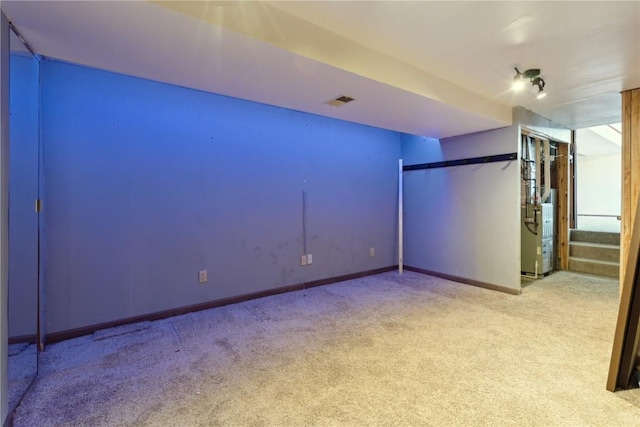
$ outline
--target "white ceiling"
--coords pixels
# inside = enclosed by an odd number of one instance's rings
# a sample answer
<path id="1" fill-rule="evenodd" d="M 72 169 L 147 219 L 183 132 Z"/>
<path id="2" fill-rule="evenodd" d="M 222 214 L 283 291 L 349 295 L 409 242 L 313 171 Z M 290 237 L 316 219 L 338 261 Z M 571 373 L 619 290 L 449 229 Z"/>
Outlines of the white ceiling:
<path id="1" fill-rule="evenodd" d="M 621 135 L 618 130 L 619 126 L 611 127 L 607 125 L 579 129 L 576 133 L 576 153 L 581 156 L 592 157 L 597 157 L 617 155 L 621 156 Z"/>
<path id="2" fill-rule="evenodd" d="M 12 31 L 10 33 L 10 49 L 12 52 L 16 52 L 22 54 L 26 54 L 27 56 L 31 56 L 31 55 L 29 51 L 16 34 Z"/>
<path id="3" fill-rule="evenodd" d="M 250 1 L 223 2 L 151 1 L 104 2 L 100 1 L 4 1 L 1 7 L 30 45 L 41 55 L 121 73 L 394 130 L 440 138 L 504 126 L 511 123 L 511 107 L 520 105 L 571 129 L 620 122 L 620 91 L 640 87 L 640 1 L 501 2 L 305 1 L 266 2 Z M 516 95 L 509 90 L 515 68 L 541 68 L 548 96 L 536 101 L 532 90 Z M 343 93 L 357 100 L 341 107 L 329 107 L 325 102 Z"/>

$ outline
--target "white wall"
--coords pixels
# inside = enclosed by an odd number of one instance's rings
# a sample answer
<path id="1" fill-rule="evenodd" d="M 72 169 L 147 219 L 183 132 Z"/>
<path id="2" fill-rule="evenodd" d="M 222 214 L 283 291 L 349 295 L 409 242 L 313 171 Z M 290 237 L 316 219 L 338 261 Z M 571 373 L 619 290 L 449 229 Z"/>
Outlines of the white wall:
<path id="1" fill-rule="evenodd" d="M 621 136 L 610 128 L 604 127 L 590 128 L 576 130 L 576 143 L 577 155 L 573 158 L 576 163 L 576 207 L 578 216 L 576 225 L 578 229 L 615 232 L 620 232 L 620 221 L 616 218 L 621 212 L 622 163 L 621 148 Z M 595 215 L 610 215 L 608 216 L 593 216 Z"/>
<path id="2" fill-rule="evenodd" d="M 621 178 L 622 174 L 621 163 L 621 154 L 601 156 L 578 156 L 577 161 L 577 214 L 620 215 L 621 209 Z"/>
<path id="3" fill-rule="evenodd" d="M 411 171 L 404 172 L 405 230 L 405 249 L 404 260 L 406 265 L 483 283 L 520 291 L 519 163 L 512 161 Z M 518 152 L 518 126 L 511 127 L 450 138 L 439 141 L 422 137 L 404 135 L 402 145 L 402 155 L 406 165 Z"/>

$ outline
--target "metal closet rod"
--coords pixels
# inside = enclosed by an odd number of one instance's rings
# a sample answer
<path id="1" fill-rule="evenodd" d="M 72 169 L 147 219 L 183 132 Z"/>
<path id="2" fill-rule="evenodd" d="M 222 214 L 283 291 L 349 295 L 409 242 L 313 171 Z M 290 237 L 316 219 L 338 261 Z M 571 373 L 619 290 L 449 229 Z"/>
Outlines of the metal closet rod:
<path id="1" fill-rule="evenodd" d="M 438 168 L 456 166 L 488 163 L 517 160 L 517 153 L 507 153 L 503 154 L 486 156 L 454 160 L 446 161 L 403 166 L 403 171 L 407 171 Z"/>

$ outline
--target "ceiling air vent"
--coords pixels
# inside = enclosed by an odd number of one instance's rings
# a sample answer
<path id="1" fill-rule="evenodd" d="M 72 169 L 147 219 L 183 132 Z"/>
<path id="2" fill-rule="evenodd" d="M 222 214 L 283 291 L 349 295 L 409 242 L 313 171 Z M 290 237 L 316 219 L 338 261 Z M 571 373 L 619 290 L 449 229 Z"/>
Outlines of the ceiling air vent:
<path id="1" fill-rule="evenodd" d="M 350 102 L 354 100 L 354 98 L 345 95 L 341 95 L 341 96 L 327 102 L 326 103 L 331 106 L 336 107 L 338 107 Z"/>

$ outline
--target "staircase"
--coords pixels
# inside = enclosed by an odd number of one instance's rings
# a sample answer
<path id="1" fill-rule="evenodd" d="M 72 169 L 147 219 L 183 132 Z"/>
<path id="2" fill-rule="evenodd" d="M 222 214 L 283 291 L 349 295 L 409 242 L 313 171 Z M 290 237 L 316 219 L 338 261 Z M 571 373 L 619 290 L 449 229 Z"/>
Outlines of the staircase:
<path id="1" fill-rule="evenodd" d="M 569 270 L 589 274 L 619 278 L 620 238 L 620 233 L 576 230 L 571 230 L 570 239 L 570 247 Z"/>

